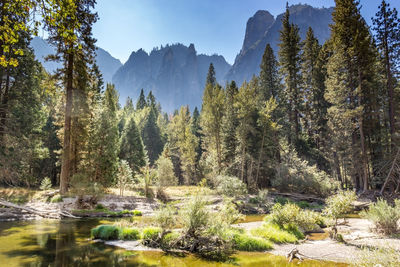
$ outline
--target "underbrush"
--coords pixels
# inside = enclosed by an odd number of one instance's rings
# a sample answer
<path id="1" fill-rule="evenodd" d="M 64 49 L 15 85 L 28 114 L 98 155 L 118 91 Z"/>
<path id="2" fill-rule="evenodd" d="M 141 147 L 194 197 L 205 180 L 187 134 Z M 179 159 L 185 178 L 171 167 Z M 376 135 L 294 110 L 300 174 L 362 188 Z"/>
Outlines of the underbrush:
<path id="1" fill-rule="evenodd" d="M 374 225 L 377 232 L 387 235 L 395 234 L 399 232 L 398 222 L 400 219 L 400 200 L 395 200 L 395 205 L 391 206 L 386 200 L 380 199 L 378 201 L 370 206 L 367 211 L 363 211 L 360 215 L 365 218 L 371 221 Z"/>

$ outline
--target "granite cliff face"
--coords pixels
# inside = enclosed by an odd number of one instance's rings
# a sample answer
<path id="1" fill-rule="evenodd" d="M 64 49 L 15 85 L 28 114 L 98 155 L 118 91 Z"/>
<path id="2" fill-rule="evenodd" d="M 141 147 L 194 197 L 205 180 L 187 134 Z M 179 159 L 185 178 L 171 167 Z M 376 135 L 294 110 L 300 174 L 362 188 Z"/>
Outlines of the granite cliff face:
<path id="1" fill-rule="evenodd" d="M 245 38 L 240 53 L 238 54 L 232 67 L 226 76 L 226 80 L 234 80 L 239 84 L 246 80 L 248 81 L 252 78 L 253 74 L 258 75 L 259 73 L 261 60 L 266 44 L 269 43 L 277 55 L 278 49 L 280 31 L 282 23 L 283 14 L 278 15 L 275 20 L 267 11 L 257 11 L 254 16 L 249 19 L 247 23 Z M 330 32 L 329 24 L 332 22 L 331 15 L 334 8 L 317 8 L 307 5 L 294 5 L 289 8 L 291 22 L 299 26 L 301 38 L 304 40 L 308 27 L 312 27 L 316 36 L 322 44 L 329 38 Z"/>
<path id="2" fill-rule="evenodd" d="M 201 101 L 207 73 L 210 63 L 213 63 L 216 71 L 216 77 L 219 82 L 224 82 L 223 78 L 231 67 L 222 56 L 214 55 L 210 56 L 202 54 L 198 55 L 193 44 L 186 46 L 182 44 L 176 44 L 154 49 L 149 54 L 141 49 L 131 54 L 127 62 L 117 71 L 113 77 L 113 82 L 119 90 L 121 102 L 124 103 L 124 99 L 129 96 L 136 100 L 142 87 L 147 95 L 151 89 L 155 96 L 162 106 L 165 111 L 171 112 L 183 105 L 189 105 L 192 109 L 196 106 L 201 108 Z"/>
<path id="3" fill-rule="evenodd" d="M 51 73 L 55 71 L 56 69 L 61 67 L 61 64 L 56 62 L 50 61 L 45 61 L 45 57 L 51 54 L 55 54 L 55 49 L 50 45 L 43 39 L 39 37 L 34 37 L 31 42 L 31 46 L 33 49 L 37 60 L 42 63 L 42 64 L 47 71 Z M 117 70 L 122 66 L 122 63 L 117 59 L 111 56 L 108 52 L 101 48 L 97 48 L 96 53 L 96 61 L 103 76 L 104 82 L 112 82 L 112 77 Z"/>

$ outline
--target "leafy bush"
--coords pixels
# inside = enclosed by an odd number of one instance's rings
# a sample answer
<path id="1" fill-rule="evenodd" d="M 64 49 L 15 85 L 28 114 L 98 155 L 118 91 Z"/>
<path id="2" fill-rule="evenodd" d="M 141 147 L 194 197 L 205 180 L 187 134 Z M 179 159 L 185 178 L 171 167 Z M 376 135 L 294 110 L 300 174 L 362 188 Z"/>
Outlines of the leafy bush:
<path id="1" fill-rule="evenodd" d="M 351 191 L 340 191 L 334 195 L 327 198 L 325 202 L 326 202 L 326 206 L 322 213 L 326 215 L 326 216 L 334 220 L 334 226 L 338 225 L 337 224 L 337 220 L 342 217 L 347 213 L 349 213 L 352 209 L 352 202 L 356 200 L 356 196 L 355 192 Z"/>
<path id="2" fill-rule="evenodd" d="M 124 191 L 127 185 L 133 183 L 133 178 L 132 171 L 127 161 L 125 160 L 121 160 L 119 163 L 117 177 L 117 184 L 120 190 L 120 196 L 123 196 Z"/>
<path id="3" fill-rule="evenodd" d="M 61 195 L 54 195 L 50 200 L 51 203 L 56 203 L 63 202 L 63 199 Z"/>
<path id="4" fill-rule="evenodd" d="M 261 227 L 257 228 L 251 230 L 251 234 L 255 236 L 270 240 L 271 241 L 275 243 L 294 243 L 298 241 L 298 238 L 293 234 L 285 230 L 281 229 L 278 225 L 269 223 L 270 224 L 264 223 Z"/>
<path id="5" fill-rule="evenodd" d="M 282 205 L 278 203 L 273 206 L 271 214 L 265 217 L 265 221 L 277 225 L 283 229 L 284 228 L 293 229 L 298 227 L 302 232 L 312 231 L 319 228 L 319 225 L 321 220 L 321 215 L 315 212 L 301 209 L 299 206 L 293 203 L 288 203 L 282 206 Z"/>
<path id="6" fill-rule="evenodd" d="M 175 232 L 171 232 L 164 235 L 161 241 L 161 246 L 165 248 L 172 248 L 172 247 L 181 236 L 179 233 Z"/>
<path id="7" fill-rule="evenodd" d="M 51 179 L 47 177 L 45 177 L 41 182 L 40 189 L 43 190 L 47 190 L 51 189 L 52 185 Z"/>
<path id="8" fill-rule="evenodd" d="M 233 197 L 239 196 L 247 194 L 247 190 L 246 186 L 239 178 L 230 176 L 220 175 L 215 178 L 213 183 L 216 188 L 217 192 L 226 196 Z"/>
<path id="9" fill-rule="evenodd" d="M 139 210 L 134 210 L 130 212 L 132 213 L 131 214 L 134 216 L 142 216 L 142 212 Z"/>
<path id="10" fill-rule="evenodd" d="M 264 239 L 259 237 L 255 237 L 244 234 L 240 234 L 236 233 L 233 236 L 233 245 L 235 249 L 242 251 L 264 251 L 268 250 L 272 248 L 272 243 Z"/>
<path id="11" fill-rule="evenodd" d="M 136 240 L 140 239 L 140 233 L 138 229 L 132 228 L 121 228 L 121 229 L 119 233 L 119 239 L 122 240 Z"/>
<path id="12" fill-rule="evenodd" d="M 157 167 L 157 173 L 159 186 L 163 187 L 168 186 L 173 186 L 178 184 L 178 180 L 176 176 L 175 176 L 173 164 L 170 158 L 163 155 L 161 155 L 157 161 L 156 163 Z"/>
<path id="13" fill-rule="evenodd" d="M 98 204 L 95 206 L 95 210 L 104 210 L 107 209 L 103 206 L 105 205 L 103 205 L 99 203 L 100 204 Z"/>
<path id="14" fill-rule="evenodd" d="M 274 199 L 275 203 L 280 203 L 278 204 L 284 205 L 291 202 L 290 201 L 289 199 L 285 197 L 278 196 Z"/>
<path id="15" fill-rule="evenodd" d="M 158 244 L 158 240 L 160 239 L 162 233 L 162 229 L 158 227 L 146 227 L 148 228 L 144 228 L 142 232 L 142 240 L 143 244 L 152 247 L 156 247 L 160 244 Z"/>
<path id="16" fill-rule="evenodd" d="M 290 148 L 282 154 L 282 162 L 277 169 L 276 176 L 272 181 L 272 185 L 282 191 L 293 191 L 301 193 L 309 193 L 324 196 L 328 195 L 339 187 L 339 183 L 323 171 L 321 171 L 315 166 L 310 166 L 307 161 L 300 159 L 295 150 Z"/>
<path id="17" fill-rule="evenodd" d="M 176 213 L 177 212 L 175 208 L 171 205 L 165 205 L 156 211 L 155 218 L 155 220 L 158 226 L 162 228 L 164 231 L 173 228 L 174 225 L 176 225 L 177 218 Z"/>
<path id="18" fill-rule="evenodd" d="M 395 200 L 395 204 L 396 205 L 392 206 L 386 202 L 388 201 L 382 199 L 378 199 L 378 201 L 370 206 L 368 210 L 361 213 L 361 216 L 371 221 L 375 225 L 376 231 L 380 232 L 386 235 L 397 233 L 399 230 L 398 226 L 398 222 L 400 218 L 400 200 Z"/>
<path id="19" fill-rule="evenodd" d="M 91 231 L 91 235 L 94 239 L 111 240 L 116 240 L 119 238 L 120 232 L 120 228 L 116 226 L 110 225 L 101 225 L 94 228 Z"/>
<path id="20" fill-rule="evenodd" d="M 206 202 L 201 195 L 196 195 L 191 199 L 184 209 L 181 210 L 180 216 L 182 220 L 184 229 L 186 230 L 188 234 L 192 236 L 196 236 L 208 226 L 209 222 L 209 213 L 206 207 Z"/>

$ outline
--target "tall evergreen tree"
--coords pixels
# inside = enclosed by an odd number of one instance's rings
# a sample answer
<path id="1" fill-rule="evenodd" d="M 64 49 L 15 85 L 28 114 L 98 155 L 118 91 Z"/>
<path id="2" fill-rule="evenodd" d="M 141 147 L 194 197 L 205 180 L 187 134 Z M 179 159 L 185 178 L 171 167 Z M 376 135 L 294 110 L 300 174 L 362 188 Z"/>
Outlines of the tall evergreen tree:
<path id="1" fill-rule="evenodd" d="M 136 108 L 137 110 L 141 110 L 145 108 L 146 106 L 147 108 L 147 103 L 145 98 L 144 91 L 145 90 L 141 89 L 140 95 L 136 104 Z"/>
<path id="2" fill-rule="evenodd" d="M 235 100 L 238 93 L 238 89 L 234 80 L 228 85 L 226 86 L 225 95 L 225 115 L 223 119 L 222 132 L 223 130 L 223 159 L 225 171 L 229 174 L 232 175 L 238 174 L 235 167 L 235 160 L 237 153 L 237 145 L 236 130 L 239 123 L 238 119 L 237 108 L 235 105 Z"/>
<path id="3" fill-rule="evenodd" d="M 259 78 L 260 86 L 260 90 L 263 95 L 263 101 L 268 101 L 272 96 L 275 100 L 281 97 L 280 88 L 280 83 L 278 69 L 278 63 L 276 59 L 273 51 L 270 45 L 271 44 L 267 44 L 265 48 L 260 67 L 260 73 Z"/>
<path id="4" fill-rule="evenodd" d="M 117 172 L 119 161 L 118 155 L 120 146 L 119 141 L 119 136 L 117 114 L 117 110 L 118 96 L 114 86 L 110 84 L 107 85 L 102 105 L 102 111 L 98 115 L 94 133 L 94 135 L 90 138 L 91 142 L 91 165 L 93 169 L 93 174 L 89 176 L 93 183 L 94 182 L 98 182 L 104 186 L 110 186 L 114 181 Z"/>
<path id="5" fill-rule="evenodd" d="M 119 158 L 127 161 L 130 167 L 134 174 L 140 173 L 140 169 L 146 165 L 144 148 L 138 127 L 136 125 L 135 121 L 131 116 L 128 120 L 124 128 L 121 139 L 120 148 Z"/>
<path id="6" fill-rule="evenodd" d="M 206 81 L 206 85 L 211 84 L 209 85 L 215 86 L 217 82 L 216 79 L 215 75 L 215 71 L 214 67 L 212 63 L 210 63 L 209 68 L 207 75 Z"/>
<path id="7" fill-rule="evenodd" d="M 154 163 L 158 158 L 163 150 L 163 143 L 160 130 L 157 124 L 156 111 L 152 109 L 151 109 L 146 122 L 142 131 L 142 139 L 148 155 L 150 165 L 153 165 Z"/>
<path id="8" fill-rule="evenodd" d="M 396 131 L 396 125 L 395 120 L 396 116 L 395 107 L 395 99 L 396 99 L 394 87 L 395 78 L 393 74 L 398 73 L 398 69 L 400 61 L 398 58 L 400 53 L 400 26 L 398 14 L 396 8 L 390 8 L 390 5 L 384 0 L 382 0 L 375 18 L 372 18 L 376 40 L 380 52 L 383 59 L 383 63 L 385 67 L 385 74 L 388 108 L 389 124 L 390 128 L 391 144 L 393 148 L 396 143 L 394 139 Z"/>
<path id="9" fill-rule="evenodd" d="M 49 40 L 56 48 L 56 54 L 50 57 L 55 60 L 62 60 L 65 66 L 61 71 L 61 76 L 65 85 L 66 98 L 64 128 L 63 154 L 62 158 L 60 182 L 60 192 L 63 194 L 67 192 L 69 181 L 71 174 L 71 150 L 72 118 L 74 98 L 74 78 L 77 77 L 75 63 L 79 53 L 81 61 L 88 64 L 92 64 L 95 50 L 95 40 L 92 36 L 92 26 L 97 20 L 97 13 L 92 12 L 96 3 L 96 0 L 81 0 L 75 1 L 61 0 L 59 1 L 43 1 L 43 5 L 42 10 L 45 11 L 43 15 L 45 22 L 45 28 L 49 35 Z"/>
<path id="10" fill-rule="evenodd" d="M 286 7 L 286 11 L 282 20 L 282 28 L 280 32 L 279 57 L 280 71 L 284 80 L 285 90 L 284 95 L 285 93 L 286 106 L 290 128 L 287 131 L 289 143 L 296 143 L 299 138 L 301 129 L 300 126 L 300 113 L 302 108 L 301 106 L 302 102 L 300 96 L 301 85 L 300 68 L 301 61 L 300 54 L 301 47 L 300 42 L 299 30 L 298 26 L 290 22 L 290 14 L 288 4 Z"/>

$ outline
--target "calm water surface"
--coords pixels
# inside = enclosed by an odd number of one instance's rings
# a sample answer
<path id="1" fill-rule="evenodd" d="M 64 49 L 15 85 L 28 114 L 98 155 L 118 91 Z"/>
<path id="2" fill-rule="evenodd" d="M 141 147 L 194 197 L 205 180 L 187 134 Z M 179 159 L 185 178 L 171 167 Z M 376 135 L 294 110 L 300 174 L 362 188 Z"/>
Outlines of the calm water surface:
<path id="1" fill-rule="evenodd" d="M 288 264 L 285 258 L 264 253 L 239 253 L 233 256 L 231 261 L 223 263 L 203 260 L 193 255 L 180 256 L 151 251 L 132 252 L 105 245 L 101 243 L 95 243 L 90 240 L 90 229 L 101 223 L 99 219 L 93 220 L 69 220 L 60 222 L 49 220 L 43 220 L 24 222 L 0 222 L 0 265 L 9 267 L 16 266 L 141 266 L 145 267 L 156 266 L 168 266 L 207 267 L 244 266 L 249 267 L 274 266 L 278 267 L 285 266 L 316 266 L 329 267 L 346 265 L 324 262 L 309 261 L 299 264 Z"/>

